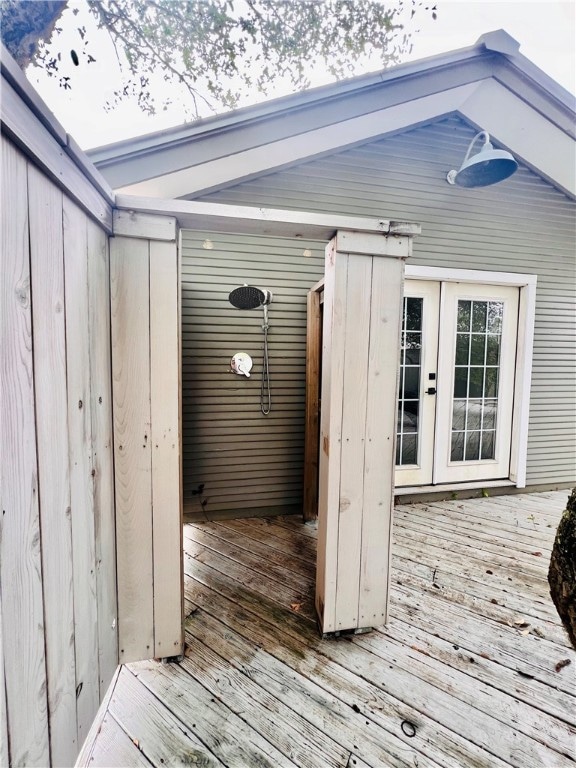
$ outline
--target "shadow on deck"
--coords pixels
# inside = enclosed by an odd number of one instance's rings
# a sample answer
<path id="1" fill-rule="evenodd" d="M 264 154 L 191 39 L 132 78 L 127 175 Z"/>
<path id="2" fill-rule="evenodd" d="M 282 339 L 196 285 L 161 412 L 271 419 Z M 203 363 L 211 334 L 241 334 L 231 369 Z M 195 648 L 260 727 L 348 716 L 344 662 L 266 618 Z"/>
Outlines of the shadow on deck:
<path id="1" fill-rule="evenodd" d="M 295 518 L 252 519 L 185 525 L 186 658 L 180 663 L 139 662 L 122 667 L 106 702 L 96 738 L 84 747 L 80 764 L 94 766 L 226 766 L 234 768 L 429 766 L 506 766 L 556 768 L 575 764 L 576 662 L 549 596 L 546 575 L 554 535 L 567 493 L 559 492 L 472 500 L 398 506 L 395 512 L 390 624 L 365 635 L 329 640 L 319 640 L 314 618 L 315 528 Z"/>

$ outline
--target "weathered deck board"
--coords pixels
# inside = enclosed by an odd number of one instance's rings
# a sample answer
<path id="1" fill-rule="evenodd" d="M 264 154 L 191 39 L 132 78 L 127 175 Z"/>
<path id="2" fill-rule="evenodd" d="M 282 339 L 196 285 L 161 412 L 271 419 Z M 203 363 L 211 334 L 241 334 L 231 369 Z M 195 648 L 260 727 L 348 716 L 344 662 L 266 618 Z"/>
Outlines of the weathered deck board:
<path id="1" fill-rule="evenodd" d="M 104 729 L 89 754 L 106 756 L 109 765 L 168 765 L 167 754 L 181 757 L 189 739 L 206 766 L 373 768 L 387 766 L 559 768 L 576 764 L 576 654 L 570 648 L 547 593 L 546 575 L 550 546 L 567 494 L 557 493 L 399 506 L 396 515 L 389 625 L 367 634 L 321 641 L 314 625 L 313 598 L 315 527 L 296 518 L 248 519 L 185 526 L 184 538 L 187 657 L 180 664 L 136 663 L 123 672 L 109 706 Z M 572 663 L 556 672 L 556 663 L 568 658 Z M 117 759 L 112 744 L 121 744 Z"/>

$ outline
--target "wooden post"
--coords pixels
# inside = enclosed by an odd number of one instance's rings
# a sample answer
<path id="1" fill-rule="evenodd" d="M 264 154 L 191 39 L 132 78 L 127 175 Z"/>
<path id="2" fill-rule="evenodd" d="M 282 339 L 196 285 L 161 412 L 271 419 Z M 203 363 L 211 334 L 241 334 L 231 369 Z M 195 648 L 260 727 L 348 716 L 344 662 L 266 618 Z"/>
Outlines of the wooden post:
<path id="1" fill-rule="evenodd" d="M 119 656 L 122 663 L 146 658 L 179 656 L 183 651 L 182 495 L 181 487 L 179 258 L 175 218 L 115 212 L 114 221 L 115 236 L 111 241 L 111 288 L 117 545 Z"/>
<path id="2" fill-rule="evenodd" d="M 320 393 L 321 348 L 322 329 L 321 324 L 321 298 L 323 287 L 323 279 L 308 292 L 307 301 L 306 381 L 305 447 L 304 460 L 303 516 L 304 522 L 315 520 L 317 516 L 318 502 L 318 469 L 319 435 Z"/>
<path id="3" fill-rule="evenodd" d="M 392 235 L 339 231 L 327 247 L 324 296 L 322 403 L 320 441 L 319 518 L 316 605 L 322 634 L 364 630 L 386 623 L 387 617 L 390 547 L 392 520 L 399 352 L 403 290 L 404 261 L 411 253 L 412 235 Z"/>

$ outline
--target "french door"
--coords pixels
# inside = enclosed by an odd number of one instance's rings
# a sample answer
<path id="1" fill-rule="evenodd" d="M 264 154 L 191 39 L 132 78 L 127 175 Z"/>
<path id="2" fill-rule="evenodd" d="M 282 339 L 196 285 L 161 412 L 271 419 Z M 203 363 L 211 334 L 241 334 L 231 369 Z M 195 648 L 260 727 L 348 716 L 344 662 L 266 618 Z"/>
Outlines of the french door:
<path id="1" fill-rule="evenodd" d="M 401 348 L 395 485 L 399 487 L 503 479 L 509 476 L 518 319 L 519 289 L 514 287 L 483 285 L 473 283 L 406 280 Z"/>

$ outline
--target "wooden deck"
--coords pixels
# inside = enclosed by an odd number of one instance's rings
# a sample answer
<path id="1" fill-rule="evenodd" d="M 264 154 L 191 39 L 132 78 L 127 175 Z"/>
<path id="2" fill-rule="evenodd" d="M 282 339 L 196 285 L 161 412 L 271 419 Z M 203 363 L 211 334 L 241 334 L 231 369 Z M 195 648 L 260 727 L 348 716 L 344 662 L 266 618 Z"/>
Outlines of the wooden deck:
<path id="1" fill-rule="evenodd" d="M 550 549 L 567 492 L 397 506 L 395 514 L 393 581 L 389 625 L 368 634 L 329 640 L 319 640 L 314 620 L 315 527 L 296 518 L 248 519 L 185 526 L 186 657 L 181 663 L 140 662 L 122 667 L 78 764 L 93 766 L 224 766 L 242 768 L 409 766 L 555 768 L 576 764 L 576 654 L 571 650 L 549 597 L 546 578 Z"/>

